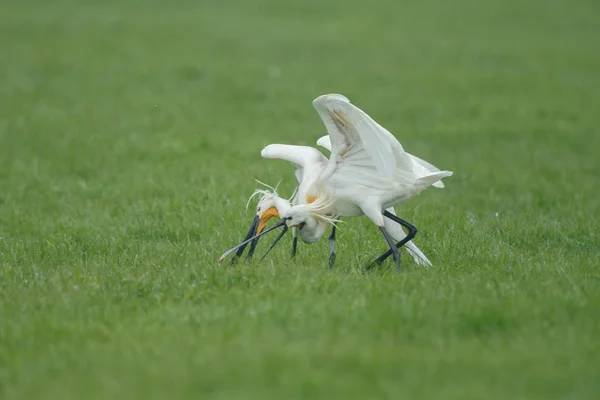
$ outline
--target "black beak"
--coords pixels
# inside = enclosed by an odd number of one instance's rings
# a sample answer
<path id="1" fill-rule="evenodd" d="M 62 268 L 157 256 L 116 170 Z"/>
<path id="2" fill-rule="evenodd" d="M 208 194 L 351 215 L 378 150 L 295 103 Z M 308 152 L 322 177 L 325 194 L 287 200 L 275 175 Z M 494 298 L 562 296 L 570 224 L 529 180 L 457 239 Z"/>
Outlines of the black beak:
<path id="1" fill-rule="evenodd" d="M 261 239 L 257 237 L 258 238 L 253 239 L 253 240 L 250 247 L 249 252 L 246 258 L 247 262 L 251 262 L 254 253 L 259 240 Z"/>
<path id="2" fill-rule="evenodd" d="M 256 233 L 258 227 L 259 219 L 258 215 L 256 216 L 255 216 L 249 229 L 244 239 L 244 241 L 253 237 Z M 238 258 L 242 256 L 245 249 L 247 245 L 243 245 L 245 246 L 240 247 L 234 256 L 231 261 L 231 265 L 235 264 Z M 250 254 L 251 254 L 255 251 L 254 250 L 252 246 L 251 245 Z M 256 246 L 253 241 L 253 246 L 256 247 Z M 251 255 L 249 256 L 251 259 Z"/>
<path id="3" fill-rule="evenodd" d="M 264 260 L 264 259 L 276 245 L 281 239 L 284 236 L 288 229 L 288 225 L 284 225 L 284 229 L 282 231 L 272 244 L 268 250 L 263 256 L 260 261 Z"/>
<path id="4" fill-rule="evenodd" d="M 259 234 L 249 238 L 243 241 L 243 242 L 224 253 L 218 260 L 221 261 L 228 256 L 237 250 L 243 247 L 244 248 L 250 242 L 274 230 L 283 226 L 287 228 L 286 221 L 282 219 L 282 220 L 272 227 L 264 231 Z"/>

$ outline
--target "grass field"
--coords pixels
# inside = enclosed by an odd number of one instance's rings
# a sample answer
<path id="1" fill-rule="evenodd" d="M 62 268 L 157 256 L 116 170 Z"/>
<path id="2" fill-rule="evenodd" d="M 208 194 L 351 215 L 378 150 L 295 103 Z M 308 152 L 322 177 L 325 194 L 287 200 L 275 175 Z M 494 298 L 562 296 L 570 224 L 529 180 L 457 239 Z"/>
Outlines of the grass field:
<path id="1" fill-rule="evenodd" d="M 0 397 L 6 399 L 431 399 L 600 399 L 600 160 L 600 3 L 591 0 L 415 1 L 302 0 L 159 1 L 10 1 L 0 4 Z M 294 189 L 293 168 L 284 162 L 260 159 L 260 149 L 272 142 L 312 145 L 326 131 L 311 104 L 316 95 L 341 92 L 394 133 L 409 151 L 455 173 L 444 190 L 431 189 L 399 208 L 401 215 L 420 229 L 416 242 L 435 266 L 420 270 L 406 254 L 401 274 L 390 261 L 374 274 L 363 275 L 363 267 L 386 248 L 378 230 L 364 218 L 349 220 L 339 233 L 337 267 L 327 268 L 328 244 L 300 245 L 296 263 L 289 262 L 290 237 L 261 264 L 218 265 L 218 255 L 241 240 L 253 215 L 244 206 L 258 179 L 280 186 L 284 196 Z"/>

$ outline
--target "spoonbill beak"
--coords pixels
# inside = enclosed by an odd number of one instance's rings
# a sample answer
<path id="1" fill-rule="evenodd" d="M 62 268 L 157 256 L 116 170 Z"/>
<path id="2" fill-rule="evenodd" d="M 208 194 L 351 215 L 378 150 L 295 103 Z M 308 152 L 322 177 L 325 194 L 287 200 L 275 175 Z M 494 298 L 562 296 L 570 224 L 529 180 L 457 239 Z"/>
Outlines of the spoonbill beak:
<path id="1" fill-rule="evenodd" d="M 261 233 L 264 229 L 266 225 L 271 218 L 275 217 L 279 218 L 279 213 L 275 207 L 271 207 L 261 214 L 256 215 L 253 220 L 248 232 L 244 238 L 244 242 L 245 241 Z M 251 243 L 248 255 L 246 256 L 247 261 L 251 261 L 258 243 L 259 238 L 254 238 Z M 232 259 L 231 262 L 232 265 L 242 256 L 244 251 L 247 246 L 247 244 L 238 249 L 235 255 Z"/>
<path id="2" fill-rule="evenodd" d="M 245 237 L 244 236 L 244 241 L 249 239 L 256 235 L 258 225 L 259 225 L 260 220 L 259 215 L 255 216 L 247 233 Z M 247 245 L 243 245 L 245 246 L 240 247 L 231 261 L 231 264 L 234 264 L 237 260 L 238 258 L 242 256 L 245 249 Z M 254 241 L 250 251 L 253 253 L 255 245 Z"/>
<path id="3" fill-rule="evenodd" d="M 254 236 L 244 240 L 243 242 L 224 253 L 218 260 L 221 261 L 228 256 L 237 250 L 245 246 L 252 241 L 259 238 L 264 235 L 272 231 L 281 227 L 285 227 L 287 228 L 285 219 L 280 221 L 272 227 Z"/>
<path id="4" fill-rule="evenodd" d="M 262 257 L 260 261 L 264 260 L 264 259 L 276 245 L 278 243 L 288 230 L 288 226 L 284 224 L 284 228 L 279 235 L 272 244 L 268 250 Z M 284 222 L 286 221 L 284 220 L 283 220 Z"/>
<path id="5" fill-rule="evenodd" d="M 274 217 L 280 218 L 279 214 L 276 208 L 272 206 L 269 208 L 259 216 L 259 221 L 257 225 L 256 230 L 253 234 L 254 235 L 260 234 L 264 229 L 269 220 Z M 252 241 L 249 252 L 246 259 L 250 262 L 253 256 L 257 245 L 260 238 L 256 238 Z"/>

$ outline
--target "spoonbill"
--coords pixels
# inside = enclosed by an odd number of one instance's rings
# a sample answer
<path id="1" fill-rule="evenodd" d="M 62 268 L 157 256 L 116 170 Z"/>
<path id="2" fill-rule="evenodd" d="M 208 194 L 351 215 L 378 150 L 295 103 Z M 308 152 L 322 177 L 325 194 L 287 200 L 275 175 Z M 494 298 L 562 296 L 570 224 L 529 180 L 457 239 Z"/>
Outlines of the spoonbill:
<path id="1" fill-rule="evenodd" d="M 296 166 L 295 176 L 299 185 L 291 199 L 286 200 L 280 197 L 275 189 L 261 182 L 258 182 L 270 188 L 272 192 L 265 190 L 256 190 L 249 201 L 256 195 L 261 194 L 262 196 L 258 203 L 256 215 L 244 240 L 261 233 L 269 220 L 273 218 L 280 218 L 294 205 L 303 204 L 306 199 L 306 192 L 310 184 L 317 176 L 319 171 L 323 169 L 328 161 L 323 154 L 316 149 L 308 146 L 276 145 L 285 150 L 287 155 L 286 159 Z M 305 243 L 312 244 L 325 235 L 330 225 L 328 218 L 308 217 L 300 226 L 292 228 L 293 239 L 292 250 L 292 257 L 296 255 L 298 237 Z M 330 247 L 329 265 L 333 266 L 335 259 L 335 246 L 336 232 L 334 226 L 329 237 Z M 258 241 L 258 237 L 252 240 L 252 244 L 246 259 L 251 259 Z M 238 248 L 232 263 L 243 254 L 246 244 Z M 267 158 L 263 150 L 262 156 Z"/>
<path id="2" fill-rule="evenodd" d="M 366 215 L 379 227 L 390 249 L 369 266 L 380 264 L 392 253 L 399 269 L 401 261 L 398 249 L 412 240 L 418 230 L 413 225 L 395 215 L 393 206 L 414 197 L 431 185 L 443 187 L 441 179 L 452 175 L 452 171 L 440 171 L 427 162 L 406 153 L 395 137 L 342 95 L 333 94 L 318 97 L 313 104 L 327 128 L 331 149 L 331 156 L 328 161 L 318 150 L 307 146 L 269 145 L 261 153 L 264 158 L 281 158 L 294 163 L 298 167 L 296 175 L 301 183 L 297 195 L 300 200 L 289 209 L 280 222 L 272 228 L 246 240 L 223 255 L 222 259 L 250 241 L 276 228 L 284 226 L 284 230 L 274 242 L 271 249 L 289 228 L 296 228 L 301 231 L 309 219 L 331 223 L 337 218 Z M 326 146 L 327 139 L 321 138 L 318 144 Z M 398 225 L 396 234 L 392 235 L 394 223 Z M 401 225 L 408 229 L 408 235 L 404 234 Z M 394 236 L 398 237 L 398 242 L 394 244 Z M 302 151 L 292 150 L 301 147 Z M 423 259 L 430 264 L 423 254 Z M 306 163 L 307 158 L 313 162 Z"/>

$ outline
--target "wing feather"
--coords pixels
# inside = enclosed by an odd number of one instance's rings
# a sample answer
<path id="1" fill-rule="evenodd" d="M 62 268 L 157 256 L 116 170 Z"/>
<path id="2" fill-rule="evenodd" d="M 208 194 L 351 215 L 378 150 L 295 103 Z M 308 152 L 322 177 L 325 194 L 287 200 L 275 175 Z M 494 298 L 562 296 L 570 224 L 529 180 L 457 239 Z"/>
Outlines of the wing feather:
<path id="1" fill-rule="evenodd" d="M 317 140 L 317 145 L 318 145 L 326 149 L 327 149 L 330 153 L 332 148 L 331 144 L 331 140 L 329 136 L 327 135 L 322 137 Z"/>
<path id="2" fill-rule="evenodd" d="M 395 176 L 400 168 L 405 174 L 412 174 L 412 161 L 394 136 L 360 109 L 349 102 L 347 98 L 341 95 L 334 94 L 320 96 L 313 101 L 313 105 L 319 114 L 328 131 L 331 144 L 331 156 L 326 173 L 332 174 L 339 162 L 363 167 L 368 166 L 375 167 L 380 174 L 390 177 Z"/>
<path id="3" fill-rule="evenodd" d="M 407 153 L 411 160 L 413 164 L 413 168 L 416 176 L 420 177 L 428 175 L 433 172 L 437 172 L 441 170 L 430 163 L 420 158 L 409 153 Z M 325 135 L 317 140 L 317 145 L 321 146 L 331 152 L 331 141 L 329 136 Z M 443 188 L 444 184 L 440 181 L 434 183 L 433 186 Z"/>
<path id="4" fill-rule="evenodd" d="M 305 168 L 310 165 L 321 162 L 327 162 L 327 159 L 321 152 L 314 148 L 309 146 L 303 146 L 280 144 L 270 144 L 261 151 L 261 155 L 263 158 L 276 159 L 281 159 L 289 162 L 293 164 L 298 168 Z"/>
<path id="5" fill-rule="evenodd" d="M 420 178 L 431 174 L 432 173 L 441 171 L 438 168 L 428 162 L 417 157 L 413 155 L 409 154 L 413 162 L 414 171 L 417 178 Z M 444 183 L 441 180 L 432 184 L 434 187 L 443 188 L 445 187 Z"/>
<path id="6" fill-rule="evenodd" d="M 328 159 L 318 150 L 309 146 L 304 146 L 280 144 L 272 144 L 265 147 L 261 153 L 261 157 L 269 159 L 280 159 L 291 163 L 296 166 L 295 177 L 302 188 L 301 192 L 302 196 L 306 190 L 304 183 L 305 178 L 310 180 L 311 171 L 315 169 L 315 165 L 327 165 Z M 306 171 L 309 171 L 308 178 Z"/>

